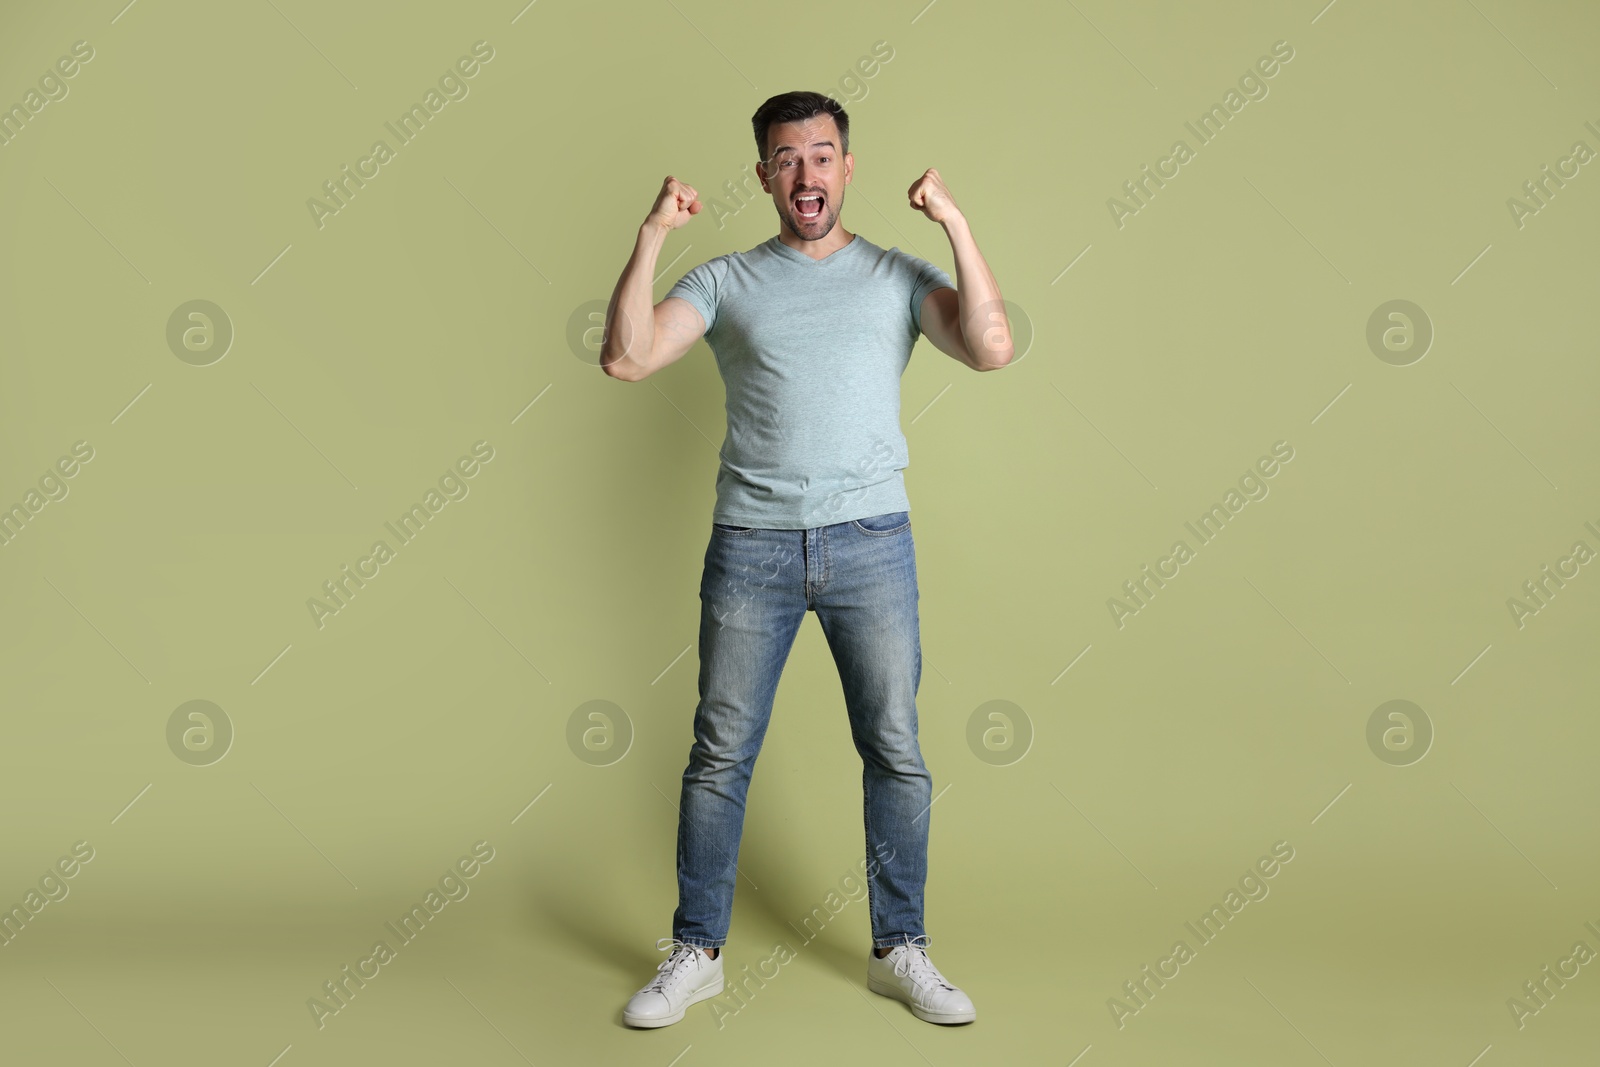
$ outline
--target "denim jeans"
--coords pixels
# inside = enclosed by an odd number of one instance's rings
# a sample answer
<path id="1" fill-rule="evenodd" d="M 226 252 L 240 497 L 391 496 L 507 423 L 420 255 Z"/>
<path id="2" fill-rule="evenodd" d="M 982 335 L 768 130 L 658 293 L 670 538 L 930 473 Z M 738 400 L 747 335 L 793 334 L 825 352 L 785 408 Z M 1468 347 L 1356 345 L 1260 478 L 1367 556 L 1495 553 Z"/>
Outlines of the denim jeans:
<path id="1" fill-rule="evenodd" d="M 903 511 L 807 529 L 763 529 L 713 524 L 701 585 L 699 699 L 694 719 L 694 740 L 682 781 L 677 849 L 679 904 L 673 916 L 673 936 L 690 944 L 717 948 L 725 943 L 730 923 L 748 787 L 768 724 L 780 675 L 807 610 L 815 610 L 840 675 L 853 742 L 863 762 L 863 800 L 872 945 L 893 945 L 924 936 L 923 909 L 932 780 L 919 751 L 916 699 L 921 673 L 917 575 L 909 513 Z"/>

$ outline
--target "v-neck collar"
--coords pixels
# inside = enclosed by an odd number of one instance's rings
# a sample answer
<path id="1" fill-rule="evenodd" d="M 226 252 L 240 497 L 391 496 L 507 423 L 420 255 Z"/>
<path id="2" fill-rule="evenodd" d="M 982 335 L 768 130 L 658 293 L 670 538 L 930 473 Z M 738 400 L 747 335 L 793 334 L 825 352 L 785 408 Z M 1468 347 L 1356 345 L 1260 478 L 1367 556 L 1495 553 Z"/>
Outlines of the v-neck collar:
<path id="1" fill-rule="evenodd" d="M 821 259 L 816 259 L 784 243 L 779 236 L 775 235 L 767 243 L 775 253 L 793 261 L 819 268 L 835 261 L 863 242 L 859 234 L 854 234 L 848 243 Z"/>

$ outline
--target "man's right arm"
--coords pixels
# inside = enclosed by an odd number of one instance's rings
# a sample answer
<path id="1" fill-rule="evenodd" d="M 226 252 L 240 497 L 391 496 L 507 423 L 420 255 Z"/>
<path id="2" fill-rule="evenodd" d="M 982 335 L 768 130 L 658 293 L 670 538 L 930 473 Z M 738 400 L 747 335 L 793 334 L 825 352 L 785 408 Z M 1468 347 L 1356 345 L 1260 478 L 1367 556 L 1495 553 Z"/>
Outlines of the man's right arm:
<path id="1" fill-rule="evenodd" d="M 612 377 L 628 381 L 639 381 L 682 357 L 705 332 L 705 324 L 699 312 L 687 301 L 673 297 L 652 305 L 652 287 L 658 256 L 669 232 L 685 224 L 702 207 L 693 188 L 668 175 L 656 203 L 639 230 L 636 246 L 608 305 L 600 362 L 603 370 Z"/>

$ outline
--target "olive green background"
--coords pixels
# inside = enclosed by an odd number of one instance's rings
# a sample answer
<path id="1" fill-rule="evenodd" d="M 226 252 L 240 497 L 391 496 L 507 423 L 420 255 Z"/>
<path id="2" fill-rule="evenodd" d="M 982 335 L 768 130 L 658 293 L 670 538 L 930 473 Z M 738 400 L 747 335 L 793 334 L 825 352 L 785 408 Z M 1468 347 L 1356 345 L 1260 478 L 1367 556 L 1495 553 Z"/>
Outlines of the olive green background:
<path id="1" fill-rule="evenodd" d="M 766 8 L 717 0 L 351 5 L 108 1 L 7 11 L 0 26 L 0 104 L 19 100 L 80 39 L 96 54 L 0 153 L 3 238 L 0 506 L 18 503 L 78 440 L 95 454 L 0 552 L 4 689 L 2 905 L 16 903 L 79 840 L 95 855 L 0 953 L 5 1062 L 83 1064 L 730 1063 L 1552 1065 L 1592 1062 L 1600 977 L 1589 964 L 1519 1029 L 1506 1002 L 1600 927 L 1595 704 L 1600 581 L 1591 562 L 1520 628 L 1506 602 L 1600 526 L 1595 330 L 1600 164 L 1590 163 L 1520 228 L 1506 202 L 1600 126 L 1595 9 L 1571 2 L 1111 4 L 823 3 Z M 752 789 L 727 966 L 733 975 L 787 941 L 797 956 L 736 1012 L 699 1004 L 679 1026 L 639 1033 L 620 1025 L 622 1002 L 651 975 L 674 902 L 675 786 L 692 739 L 700 578 L 722 425 L 722 388 L 706 346 L 640 384 L 598 371 L 584 305 L 607 299 L 666 173 L 713 197 L 753 159 L 749 115 L 770 94 L 830 88 L 850 107 L 856 168 L 842 222 L 955 271 L 947 236 L 904 200 L 926 167 L 941 170 L 1032 346 L 1012 367 L 979 376 L 921 341 L 903 381 L 924 653 L 920 739 L 936 785 L 926 914 L 934 960 L 978 1005 L 975 1025 L 943 1030 L 865 991 L 866 906 L 850 900 L 814 942 L 794 930 L 862 856 L 859 773 L 827 644 L 808 618 L 789 661 Z M 307 1005 L 480 840 L 495 850 L 469 887 L 320 1029 Z M 495 57 L 321 229 L 306 205 L 480 39 Z M 306 606 L 480 440 L 495 454 L 426 528 L 319 629 Z M 770 199 L 669 236 L 656 296 L 691 266 L 776 233 Z M 193 299 L 219 305 L 235 332 L 224 358 L 196 367 L 168 347 L 168 318 Z M 219 706 L 234 733 L 223 759 L 197 767 L 168 746 L 168 720 L 192 699 Z M 1279 840 L 1295 854 L 1209 946 L 1185 931 Z M 1185 530 L 1281 440 L 1294 455 L 1210 545 Z M 1280 40 L 1295 53 L 1209 145 L 1185 130 Z M 1369 318 L 1393 299 L 1420 306 L 1435 334 L 1426 353 L 1380 359 L 1367 342 Z M 1196 555 L 1122 628 L 1106 603 L 1182 537 Z M 1196 156 L 1120 228 L 1106 203 L 1182 137 Z M 1367 743 L 1369 718 L 1391 699 L 1416 704 L 1434 736 L 1385 760 Z M 1183 937 L 1196 956 L 1119 1029 L 1107 1002 Z M 567 739 L 590 700 L 615 704 L 606 766 Z M 996 751 L 968 745 L 969 723 L 997 699 L 1016 705 Z M 849 75 L 879 40 L 894 53 L 869 79 Z"/>

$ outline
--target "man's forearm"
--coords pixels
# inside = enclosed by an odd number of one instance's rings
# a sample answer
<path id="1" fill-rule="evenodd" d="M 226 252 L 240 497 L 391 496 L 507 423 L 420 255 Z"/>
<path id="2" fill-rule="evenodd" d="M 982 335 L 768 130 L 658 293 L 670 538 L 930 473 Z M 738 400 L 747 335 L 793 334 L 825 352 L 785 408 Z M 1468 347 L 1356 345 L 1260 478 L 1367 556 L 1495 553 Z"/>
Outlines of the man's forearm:
<path id="1" fill-rule="evenodd" d="M 650 372 L 649 359 L 654 347 L 653 281 L 658 258 L 669 230 L 650 219 L 640 226 L 634 250 L 620 278 L 607 309 L 601 365 L 614 376 L 625 368 L 625 374 L 643 376 Z"/>
<path id="2" fill-rule="evenodd" d="M 964 215 L 957 214 L 942 223 L 950 241 L 955 260 L 960 319 L 963 337 L 976 362 L 984 367 L 1002 367 L 1009 363 L 1013 354 L 1011 331 L 999 287 L 974 239 Z"/>

